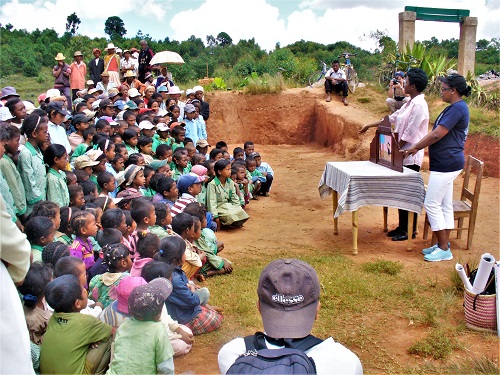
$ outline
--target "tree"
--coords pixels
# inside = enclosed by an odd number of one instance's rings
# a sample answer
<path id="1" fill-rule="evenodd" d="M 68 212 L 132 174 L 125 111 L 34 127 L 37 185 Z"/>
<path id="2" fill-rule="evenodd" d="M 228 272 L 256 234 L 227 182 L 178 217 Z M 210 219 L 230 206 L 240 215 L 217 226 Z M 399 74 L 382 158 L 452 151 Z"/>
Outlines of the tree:
<path id="1" fill-rule="evenodd" d="M 66 30 L 66 32 L 68 32 L 72 34 L 74 36 L 81 23 L 81 21 L 74 11 L 74 13 L 73 13 L 67 17 Z"/>
<path id="2" fill-rule="evenodd" d="M 207 42 L 207 46 L 210 47 L 214 47 L 217 43 L 216 39 L 211 35 L 208 35 L 206 38 Z"/>
<path id="3" fill-rule="evenodd" d="M 227 45 L 231 45 L 232 43 L 232 39 L 228 34 L 224 32 L 220 32 L 217 36 L 216 40 L 218 41 L 219 45 L 221 45 L 223 47 Z"/>
<path id="4" fill-rule="evenodd" d="M 105 28 L 104 30 L 106 34 L 110 36 L 110 39 L 118 38 L 122 38 L 127 32 L 127 30 L 125 29 L 123 20 L 119 17 L 117 16 L 113 16 L 106 19 L 105 24 Z"/>

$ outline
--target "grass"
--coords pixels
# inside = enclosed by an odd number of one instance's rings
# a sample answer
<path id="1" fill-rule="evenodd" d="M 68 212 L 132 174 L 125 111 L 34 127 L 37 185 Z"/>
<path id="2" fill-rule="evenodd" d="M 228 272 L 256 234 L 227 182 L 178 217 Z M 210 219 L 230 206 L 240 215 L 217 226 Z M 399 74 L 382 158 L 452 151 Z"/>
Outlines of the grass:
<path id="1" fill-rule="evenodd" d="M 453 350 L 461 348 L 461 346 L 455 338 L 449 337 L 449 333 L 442 330 L 433 330 L 428 336 L 412 345 L 408 350 L 409 353 L 419 355 L 425 357 L 431 357 L 437 360 L 445 359 L 452 354 Z"/>
<path id="2" fill-rule="evenodd" d="M 367 263 L 363 265 L 363 269 L 368 272 L 375 273 L 383 273 L 391 275 L 395 275 L 399 273 L 402 269 L 403 265 L 397 262 L 382 260 L 372 263 Z"/>

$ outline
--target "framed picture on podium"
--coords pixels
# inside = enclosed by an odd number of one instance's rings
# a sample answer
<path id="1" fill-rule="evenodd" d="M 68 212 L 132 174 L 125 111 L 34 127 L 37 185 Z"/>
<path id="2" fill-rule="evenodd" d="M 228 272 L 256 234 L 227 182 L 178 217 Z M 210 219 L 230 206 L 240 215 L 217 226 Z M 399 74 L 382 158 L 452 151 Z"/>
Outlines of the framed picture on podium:
<path id="1" fill-rule="evenodd" d="M 396 171 L 403 172 L 403 155 L 400 151 L 399 145 L 397 141 L 398 134 L 392 132 L 391 125 L 388 116 L 386 116 L 377 128 L 375 135 L 370 145 L 370 161 Z"/>

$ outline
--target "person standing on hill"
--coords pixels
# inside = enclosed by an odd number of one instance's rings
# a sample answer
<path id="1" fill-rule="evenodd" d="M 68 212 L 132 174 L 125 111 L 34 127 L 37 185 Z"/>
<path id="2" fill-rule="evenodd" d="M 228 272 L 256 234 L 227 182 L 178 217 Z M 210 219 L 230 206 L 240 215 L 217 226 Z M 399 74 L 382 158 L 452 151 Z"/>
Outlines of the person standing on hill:
<path id="1" fill-rule="evenodd" d="M 143 40 L 140 41 L 141 49 L 139 54 L 138 79 L 143 83 L 145 83 L 145 77 L 146 73 L 151 72 L 150 62 L 154 55 L 154 53 L 149 47 L 147 41 Z"/>
<path id="2" fill-rule="evenodd" d="M 89 60 L 88 66 L 90 75 L 90 79 L 97 85 L 97 83 L 101 81 L 101 75 L 104 70 L 104 60 L 100 57 L 101 55 L 101 50 L 97 48 L 94 48 L 93 51 L 94 59 L 90 61 Z"/>
<path id="3" fill-rule="evenodd" d="M 106 49 L 108 54 L 104 58 L 104 70 L 109 73 L 109 80 L 114 83 L 115 87 L 119 87 L 121 83 L 120 80 L 120 68 L 121 62 L 120 56 L 116 52 L 116 48 L 113 43 L 109 43 Z"/>
<path id="4" fill-rule="evenodd" d="M 55 77 L 54 88 L 60 91 L 60 93 L 66 97 L 68 105 L 68 108 L 71 108 L 71 104 L 70 79 L 71 69 L 69 65 L 64 62 L 65 57 L 62 53 L 58 53 L 55 59 L 57 61 L 57 65 L 53 69 L 53 76 Z"/>
<path id="5" fill-rule="evenodd" d="M 86 64 L 83 61 L 83 54 L 79 51 L 74 52 L 74 62 L 70 65 L 71 70 L 70 77 L 70 87 L 72 91 L 72 100 L 75 100 L 77 97 L 77 91 L 85 89 L 87 68 Z"/>

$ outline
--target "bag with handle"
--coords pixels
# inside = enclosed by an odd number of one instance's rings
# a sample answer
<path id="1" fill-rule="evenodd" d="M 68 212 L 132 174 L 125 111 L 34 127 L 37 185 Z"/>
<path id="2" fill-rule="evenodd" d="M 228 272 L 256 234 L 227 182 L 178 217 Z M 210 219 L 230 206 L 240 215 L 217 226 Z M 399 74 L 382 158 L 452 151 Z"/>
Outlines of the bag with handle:
<path id="1" fill-rule="evenodd" d="M 228 369 L 227 374 L 316 374 L 316 367 L 313 359 L 306 355 L 306 351 L 322 342 L 322 340 L 311 335 L 301 339 L 285 339 L 277 340 L 269 337 L 261 332 L 257 332 L 256 334 L 244 337 L 246 352 L 238 357 L 231 367 Z M 278 349 L 268 349 L 265 342 L 266 340 L 271 343 L 278 346 L 284 346 L 284 348 Z"/>

